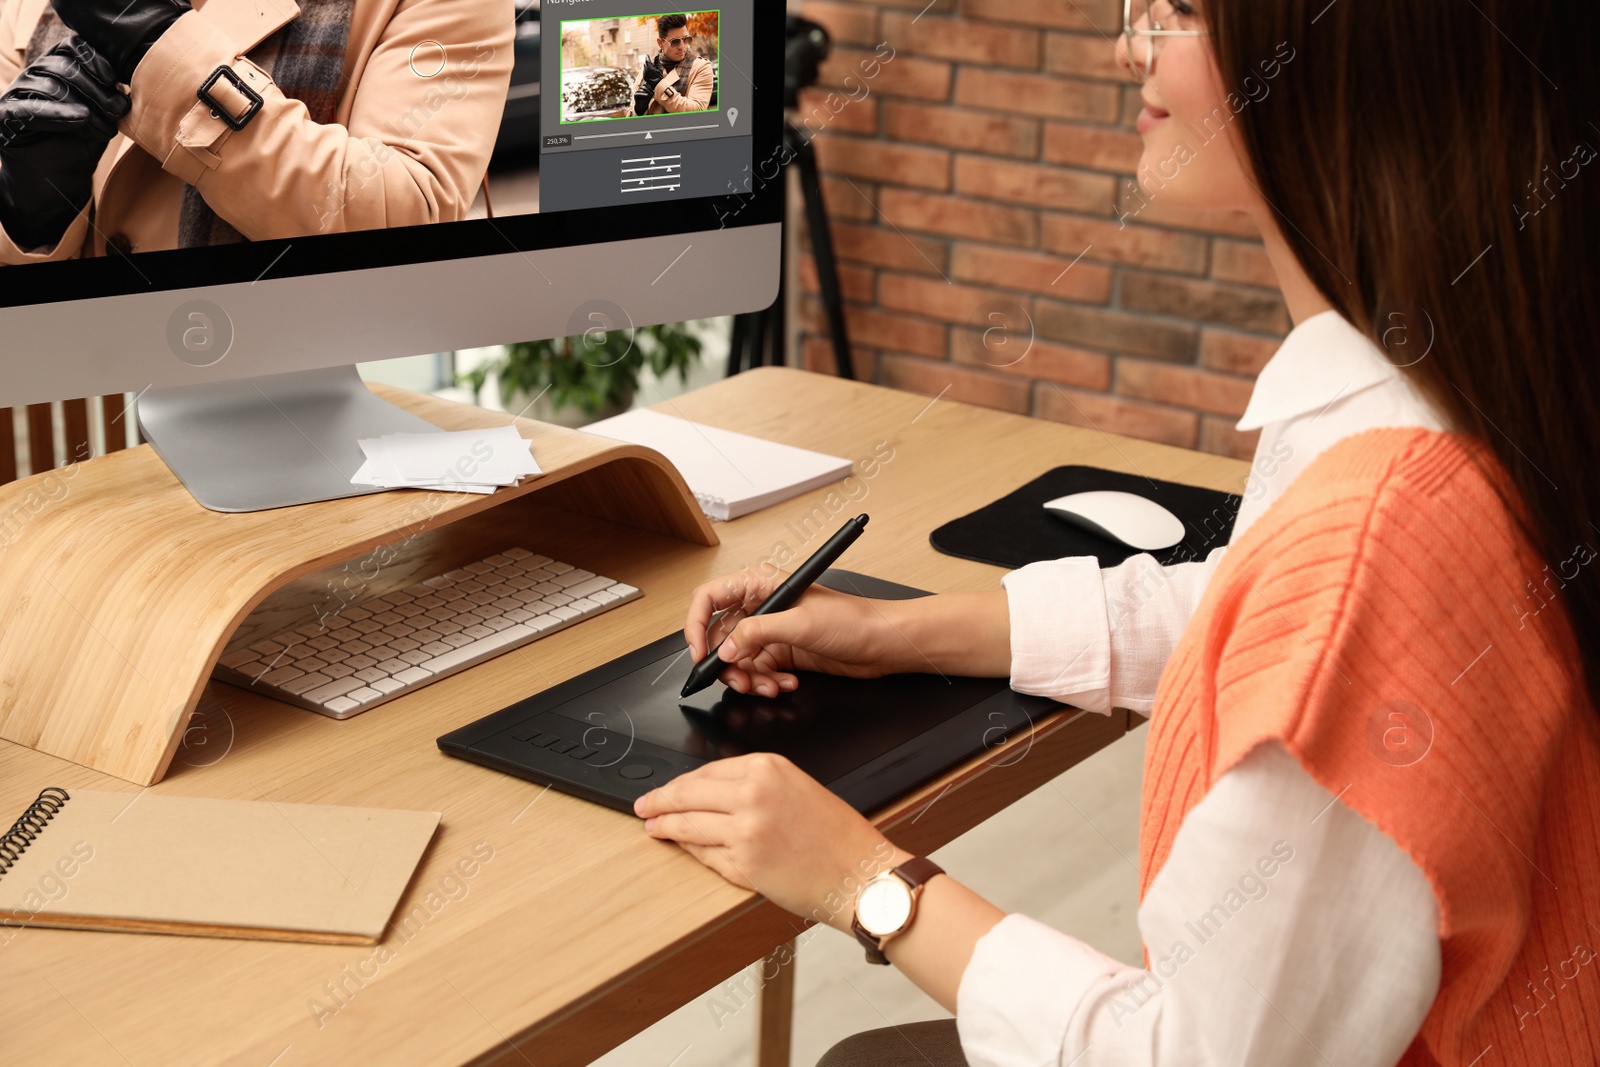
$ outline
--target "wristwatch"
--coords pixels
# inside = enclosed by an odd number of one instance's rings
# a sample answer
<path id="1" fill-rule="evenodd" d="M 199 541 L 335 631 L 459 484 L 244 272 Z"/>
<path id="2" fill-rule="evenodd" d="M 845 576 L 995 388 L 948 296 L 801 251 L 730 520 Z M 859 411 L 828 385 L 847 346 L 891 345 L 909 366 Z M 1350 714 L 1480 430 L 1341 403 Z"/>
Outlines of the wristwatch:
<path id="1" fill-rule="evenodd" d="M 915 918 L 917 904 L 926 882 L 944 871 L 927 857 L 917 857 L 907 861 L 889 871 L 878 874 L 865 884 L 857 897 L 852 932 L 865 949 L 868 962 L 883 965 L 889 962 L 883 950 L 889 940 L 907 930 Z"/>

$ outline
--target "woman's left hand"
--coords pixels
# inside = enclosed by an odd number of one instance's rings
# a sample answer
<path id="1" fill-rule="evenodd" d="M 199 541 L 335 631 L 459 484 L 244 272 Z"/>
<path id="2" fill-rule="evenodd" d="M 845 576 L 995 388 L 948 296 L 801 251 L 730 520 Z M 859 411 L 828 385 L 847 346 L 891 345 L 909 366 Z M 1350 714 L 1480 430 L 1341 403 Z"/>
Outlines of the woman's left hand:
<path id="1" fill-rule="evenodd" d="M 912 857 L 896 849 L 868 820 L 784 757 L 769 753 L 754 753 L 712 761 L 637 799 L 633 811 L 646 819 L 646 830 L 653 837 L 676 841 L 684 850 L 737 886 L 758 892 L 785 909 L 847 931 L 850 925 L 856 892 L 867 879 Z"/>

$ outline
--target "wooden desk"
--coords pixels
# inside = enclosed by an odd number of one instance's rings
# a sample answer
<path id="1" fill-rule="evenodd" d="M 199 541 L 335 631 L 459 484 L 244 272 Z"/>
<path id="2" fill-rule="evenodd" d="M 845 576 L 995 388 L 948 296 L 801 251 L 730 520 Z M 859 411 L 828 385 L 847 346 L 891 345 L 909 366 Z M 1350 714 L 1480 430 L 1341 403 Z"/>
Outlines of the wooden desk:
<path id="1" fill-rule="evenodd" d="M 441 529 L 428 560 L 519 542 L 641 587 L 644 598 L 342 723 L 218 684 L 210 685 L 189 737 L 156 793 L 442 810 L 443 822 L 382 946 L 363 948 L 30 929 L 0 929 L 0 1060 L 20 1064 L 272 1064 L 585 1064 L 796 935 L 804 924 L 757 896 L 734 888 L 669 843 L 649 839 L 636 819 L 440 754 L 436 736 L 681 627 L 687 594 L 701 581 L 788 550 L 804 556 L 847 515 L 869 511 L 873 527 L 849 553 L 850 568 L 938 592 L 995 588 L 1000 569 L 940 555 L 928 545 L 928 531 L 1058 464 L 1085 462 L 1239 493 L 1248 467 L 1241 462 L 787 369 L 758 369 L 657 406 L 665 411 L 856 459 L 891 453 L 848 499 L 835 485 L 716 528 L 723 543 L 707 548 L 556 509 L 533 495 Z M 1103 718 L 1066 710 L 879 813 L 877 821 L 897 844 L 920 853 L 942 845 L 1124 733 L 1126 714 Z M 128 783 L 8 742 L 0 750 L 0 821 L 10 820 L 46 785 L 137 791 Z M 441 426 L 466 425 L 482 412 L 406 393 L 407 405 Z M 410 584 L 424 560 L 402 561 L 369 584 L 365 596 Z M 298 597 L 325 596 L 314 579 L 269 598 L 262 610 L 291 611 Z"/>

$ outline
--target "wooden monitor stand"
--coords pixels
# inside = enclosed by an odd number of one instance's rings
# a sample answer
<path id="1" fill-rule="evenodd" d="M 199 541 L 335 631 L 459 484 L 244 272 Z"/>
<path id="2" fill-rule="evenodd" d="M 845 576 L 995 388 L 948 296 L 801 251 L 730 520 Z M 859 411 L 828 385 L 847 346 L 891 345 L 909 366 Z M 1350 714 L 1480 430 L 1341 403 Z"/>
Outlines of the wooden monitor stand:
<path id="1" fill-rule="evenodd" d="M 269 596 L 320 572 L 359 560 L 363 569 L 411 581 L 454 565 L 448 527 L 536 494 L 537 502 L 711 547 L 720 541 L 678 472 L 655 451 L 525 419 L 515 420 L 545 474 L 486 496 L 409 489 L 253 513 L 223 514 L 201 508 L 147 445 L 0 486 L 0 737 L 145 786 L 161 780 L 181 742 L 214 665 L 236 631 Z M 512 417 L 376 384 L 373 391 L 446 430 L 508 424 Z M 318 603 L 301 596 L 306 622 L 313 619 Z M 289 612 L 281 592 L 269 609 Z M 434 571 L 416 569 L 440 561 Z"/>

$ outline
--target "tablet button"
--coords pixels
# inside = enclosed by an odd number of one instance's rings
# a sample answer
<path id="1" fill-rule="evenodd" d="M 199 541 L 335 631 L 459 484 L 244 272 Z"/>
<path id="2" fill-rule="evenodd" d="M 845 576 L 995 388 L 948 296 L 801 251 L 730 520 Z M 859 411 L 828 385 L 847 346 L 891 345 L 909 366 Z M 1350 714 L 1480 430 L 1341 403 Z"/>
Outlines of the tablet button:
<path id="1" fill-rule="evenodd" d="M 617 773 L 625 779 L 643 779 L 649 777 L 654 773 L 652 767 L 642 764 L 630 764 L 619 769 Z"/>
<path id="2" fill-rule="evenodd" d="M 566 753 L 579 746 L 576 742 L 564 740 L 556 743 L 550 746 L 550 750 L 559 753 Z"/>

